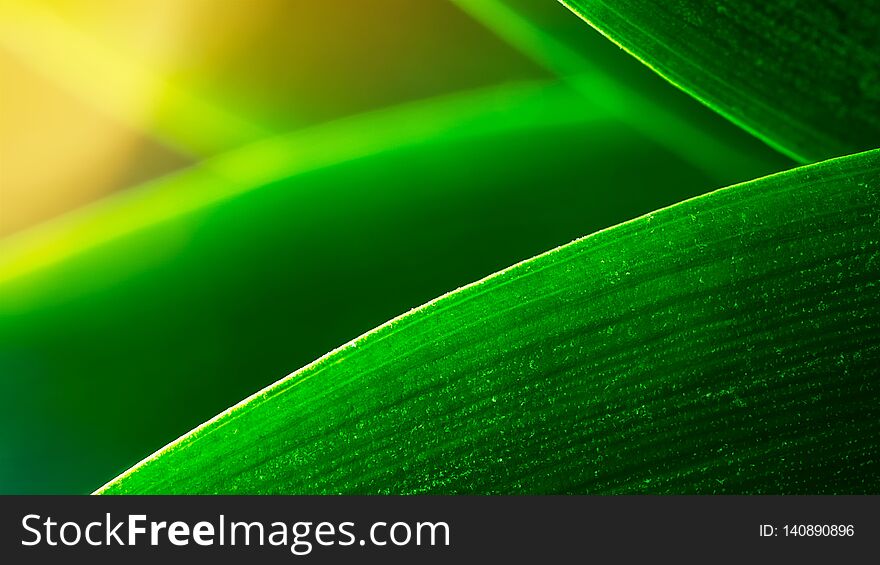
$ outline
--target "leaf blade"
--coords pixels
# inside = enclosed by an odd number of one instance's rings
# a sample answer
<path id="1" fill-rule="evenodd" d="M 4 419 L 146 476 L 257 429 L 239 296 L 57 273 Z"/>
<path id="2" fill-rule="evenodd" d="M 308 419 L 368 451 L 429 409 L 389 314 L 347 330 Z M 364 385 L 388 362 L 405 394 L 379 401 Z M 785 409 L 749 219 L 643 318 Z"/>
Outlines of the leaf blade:
<path id="1" fill-rule="evenodd" d="M 686 0 L 671 2 L 649 2 L 590 0 L 562 0 L 572 11 L 666 79 L 774 147 L 804 163 L 876 148 L 880 135 L 880 18 L 877 3 L 852 1 L 838 2 L 817 0 L 801 6 L 779 1 L 714 2 L 708 3 Z"/>
<path id="2" fill-rule="evenodd" d="M 561 84 L 514 85 L 421 103 L 318 132 L 319 137 L 284 136 L 262 146 L 270 155 L 246 148 L 181 176 L 170 177 L 50 226 L 18 256 L 43 263 L 28 269 L 0 250 L 11 270 L 0 269 L 0 319 L 0 398 L 16 399 L 0 412 L 0 453 L 13 464 L 0 467 L 0 489 L 9 492 L 90 492 L 149 453 L 249 394 L 388 319 L 431 298 L 588 232 L 694 195 L 715 183 L 644 138 L 606 118 Z M 302 147 L 325 166 L 303 168 L 283 155 Z M 213 174 L 219 165 L 229 173 L 255 171 L 250 184 Z M 431 127 L 430 135 L 404 135 L 409 120 Z M 760 160 L 740 174 L 756 176 L 773 170 Z M 65 474 L 46 466 L 40 454 L 49 454 Z M 365 138 L 368 126 L 382 129 L 379 139 Z M 646 176 L 664 188 L 644 186 Z"/>
<path id="3" fill-rule="evenodd" d="M 99 493 L 337 493 L 518 493 L 719 492 L 760 493 L 877 492 L 880 476 L 871 464 L 878 456 L 880 325 L 875 283 L 880 277 L 877 222 L 879 150 L 826 162 L 717 191 L 597 233 L 500 272 L 389 322 L 231 408 L 100 489 Z"/>

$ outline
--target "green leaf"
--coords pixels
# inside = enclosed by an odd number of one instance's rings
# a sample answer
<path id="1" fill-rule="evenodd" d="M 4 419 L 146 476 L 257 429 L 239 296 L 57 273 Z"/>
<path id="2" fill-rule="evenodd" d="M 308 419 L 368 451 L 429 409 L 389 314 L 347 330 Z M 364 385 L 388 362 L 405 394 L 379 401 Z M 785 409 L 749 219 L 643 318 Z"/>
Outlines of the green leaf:
<path id="1" fill-rule="evenodd" d="M 696 195 L 718 182 L 595 108 L 565 85 L 542 82 L 511 84 L 407 104 L 279 136 L 214 157 L 194 167 L 150 182 L 0 243 L 0 404 L 0 492 L 89 492 L 175 438 L 248 395 L 379 324 L 441 294 L 592 231 Z M 761 152 L 724 184 L 774 171 Z"/>
<path id="2" fill-rule="evenodd" d="M 742 164 L 754 159 L 754 145 L 761 143 L 724 119 L 700 106 L 692 98 L 669 85 L 597 34 L 585 34 L 582 23 L 576 21 L 562 5 L 538 3 L 527 0 L 451 0 L 460 8 L 519 51 L 559 77 L 583 97 L 585 104 L 595 107 L 662 146 L 690 165 L 714 177 L 722 172 L 728 178 L 736 179 L 716 186 L 749 180 L 756 177 L 742 176 Z M 794 164 L 777 154 L 779 160 L 773 171 L 788 169 Z"/>
<path id="3" fill-rule="evenodd" d="M 710 193 L 597 233 L 514 266 L 429 303 L 362 336 L 238 404 L 152 456 L 99 491 L 109 493 L 865 493 L 880 489 L 880 303 L 877 299 L 880 261 L 880 149 L 801 168 Z"/>
<path id="4" fill-rule="evenodd" d="M 804 3 L 787 0 L 723 0 L 712 2 L 697 0 L 650 1 L 638 0 L 562 0 L 570 9 L 665 78 L 778 149 L 804 163 L 875 148 L 880 140 L 880 3 L 873 0 L 812 0 Z"/>

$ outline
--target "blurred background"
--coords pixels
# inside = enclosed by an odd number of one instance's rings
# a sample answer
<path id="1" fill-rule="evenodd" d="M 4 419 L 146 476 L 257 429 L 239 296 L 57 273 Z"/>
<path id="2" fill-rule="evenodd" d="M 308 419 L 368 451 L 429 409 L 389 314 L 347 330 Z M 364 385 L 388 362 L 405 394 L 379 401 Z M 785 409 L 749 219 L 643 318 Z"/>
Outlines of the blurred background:
<path id="1" fill-rule="evenodd" d="M 792 163 L 663 81 L 553 0 L 321 0 L 0 0 L 0 493 L 87 493 L 213 415 L 367 330 L 436 296 L 578 237 L 695 195 L 791 167 Z"/>

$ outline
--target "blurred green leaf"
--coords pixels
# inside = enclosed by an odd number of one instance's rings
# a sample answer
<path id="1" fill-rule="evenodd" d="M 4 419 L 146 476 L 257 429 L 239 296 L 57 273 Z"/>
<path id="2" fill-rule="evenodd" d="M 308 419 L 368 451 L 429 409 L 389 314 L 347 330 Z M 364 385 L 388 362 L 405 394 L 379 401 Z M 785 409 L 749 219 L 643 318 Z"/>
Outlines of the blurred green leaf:
<path id="1" fill-rule="evenodd" d="M 569 8 L 665 78 L 778 149 L 803 163 L 875 148 L 880 138 L 880 4 L 875 0 L 812 0 L 800 3 L 789 0 L 722 0 L 708 3 L 699 0 L 562 0 Z"/>
<path id="2" fill-rule="evenodd" d="M 868 493 L 880 487 L 880 307 L 876 295 L 880 271 L 880 149 L 793 170 L 701 196 L 600 232 L 526 261 L 429 303 L 362 336 L 233 407 L 152 456 L 101 490 L 108 493 Z"/>

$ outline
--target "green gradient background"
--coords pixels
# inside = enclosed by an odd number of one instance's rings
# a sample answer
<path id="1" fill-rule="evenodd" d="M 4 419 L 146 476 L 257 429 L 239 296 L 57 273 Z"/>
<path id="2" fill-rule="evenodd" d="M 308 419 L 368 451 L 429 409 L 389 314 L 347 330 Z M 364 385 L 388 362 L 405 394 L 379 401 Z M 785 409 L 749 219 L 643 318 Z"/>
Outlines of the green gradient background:
<path id="1" fill-rule="evenodd" d="M 196 201 L 227 181 L 237 189 L 177 215 L 174 192 L 162 201 L 161 221 L 82 249 L 76 241 L 37 266 L 14 270 L 0 287 L 0 493 L 88 493 L 144 457 L 244 397 L 388 319 L 448 291 L 572 239 L 709 190 L 790 168 L 792 163 L 663 81 L 555 2 L 486 2 L 501 23 L 521 15 L 534 25 L 530 51 L 512 41 L 516 26 L 486 27 L 473 14 L 445 1 L 291 2 L 224 2 L 228 19 L 242 13 L 242 34 L 227 38 L 207 20 L 183 30 L 188 46 L 172 76 L 178 88 L 196 93 L 253 126 L 237 138 L 221 138 L 190 123 L 185 137 L 175 137 L 178 101 L 166 101 L 146 125 L 144 134 L 181 157 L 180 172 L 206 159 L 257 141 L 219 181 L 216 175 L 195 173 L 179 202 Z M 324 141 L 330 149 L 354 139 L 375 140 L 375 151 L 325 160 L 320 166 L 239 187 L 239 176 L 261 168 L 261 152 L 274 147 L 259 141 L 378 109 L 377 119 L 345 122 Z M 156 188 L 119 189 L 90 207 L 11 234 L 2 252 L 26 256 L 31 235 L 64 241 L 71 219 L 100 231 L 109 220 L 138 225 L 138 195 Z M 670 110 L 676 123 L 703 131 L 718 144 L 691 146 L 696 159 L 675 149 L 688 144 L 652 114 L 640 114 L 617 94 L 621 86 Z M 83 3 L 64 2 L 49 8 L 74 22 Z M 571 52 L 587 63 L 583 69 L 571 68 Z M 533 59 L 538 50 L 560 61 Z M 558 43 L 541 43 L 544 31 Z"/>

